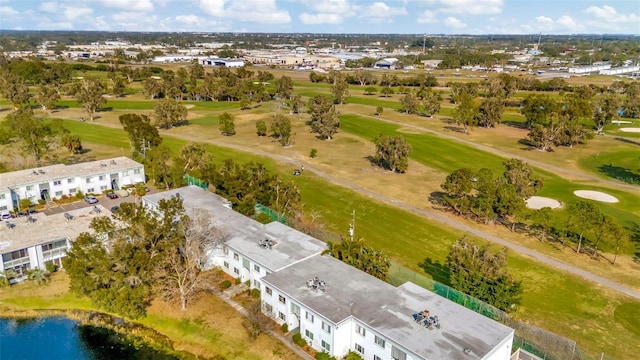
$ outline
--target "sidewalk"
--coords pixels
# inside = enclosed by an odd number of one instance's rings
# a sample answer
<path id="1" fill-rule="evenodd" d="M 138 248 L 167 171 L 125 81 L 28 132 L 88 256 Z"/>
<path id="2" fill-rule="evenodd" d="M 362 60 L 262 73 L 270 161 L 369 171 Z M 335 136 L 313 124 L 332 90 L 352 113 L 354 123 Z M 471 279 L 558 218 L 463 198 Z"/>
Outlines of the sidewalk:
<path id="1" fill-rule="evenodd" d="M 221 292 L 215 289 L 211 288 L 209 290 L 218 296 L 244 316 L 247 317 L 247 310 L 231 298 L 237 294 L 248 289 L 248 287 L 244 284 L 238 284 Z M 266 332 L 269 336 L 271 336 L 279 340 L 279 341 L 302 359 L 309 360 L 315 359 L 292 342 L 291 336 L 291 332 L 286 336 L 275 330 L 270 330 Z"/>

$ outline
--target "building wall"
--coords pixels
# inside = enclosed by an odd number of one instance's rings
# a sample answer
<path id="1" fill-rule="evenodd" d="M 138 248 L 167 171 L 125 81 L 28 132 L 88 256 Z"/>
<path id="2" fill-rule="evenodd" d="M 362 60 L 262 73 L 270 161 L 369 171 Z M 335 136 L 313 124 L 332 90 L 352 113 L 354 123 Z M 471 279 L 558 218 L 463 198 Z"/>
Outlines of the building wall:
<path id="1" fill-rule="evenodd" d="M 60 259 L 66 257 L 67 250 L 70 248 L 70 244 L 69 239 L 65 238 L 43 242 L 37 245 L 30 246 L 22 249 L 10 251 L 0 254 L 0 268 L 2 271 L 14 268 L 11 261 L 4 261 L 4 256 L 17 251 L 26 251 L 27 257 L 20 261 L 20 263 L 29 263 L 25 266 L 25 270 L 36 269 L 46 270 L 46 263 L 51 261 L 61 267 L 61 263 Z M 58 243 L 58 247 L 43 251 L 43 246 Z M 22 278 L 18 280 L 23 280 Z"/>
<path id="2" fill-rule="evenodd" d="M 507 337 L 500 343 L 493 347 L 493 351 L 486 355 L 482 360 L 500 360 L 509 359 L 511 355 L 512 350 L 512 346 L 514 338 L 514 334 L 512 331 L 511 336 Z"/>

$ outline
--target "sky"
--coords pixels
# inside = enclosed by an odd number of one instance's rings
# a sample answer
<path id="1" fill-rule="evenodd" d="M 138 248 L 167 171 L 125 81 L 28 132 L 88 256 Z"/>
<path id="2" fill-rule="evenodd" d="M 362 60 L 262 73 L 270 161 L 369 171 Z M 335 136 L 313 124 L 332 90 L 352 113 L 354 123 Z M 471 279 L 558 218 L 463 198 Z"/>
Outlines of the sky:
<path id="1" fill-rule="evenodd" d="M 375 33 L 422 34 L 640 34 L 640 0 L 634 0 L 451 0 L 68 0 L 0 0 L 0 30 L 59 30 L 223 32 L 310 33 Z"/>

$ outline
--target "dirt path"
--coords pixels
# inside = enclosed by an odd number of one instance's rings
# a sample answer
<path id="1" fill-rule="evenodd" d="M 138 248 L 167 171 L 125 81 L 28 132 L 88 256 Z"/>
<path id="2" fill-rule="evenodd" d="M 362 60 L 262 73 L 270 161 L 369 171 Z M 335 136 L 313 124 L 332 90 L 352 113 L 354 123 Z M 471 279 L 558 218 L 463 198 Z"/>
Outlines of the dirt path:
<path id="1" fill-rule="evenodd" d="M 548 164 L 517 155 L 485 145 L 480 144 L 434 130 L 415 125 L 382 118 L 382 117 L 353 112 L 348 112 L 351 114 L 373 119 L 407 128 L 412 128 L 421 131 L 430 133 L 439 137 L 449 139 L 472 147 L 481 150 L 507 158 L 516 158 L 525 161 L 530 164 L 553 173 L 562 173 L 571 175 L 580 178 L 592 180 L 604 184 L 621 188 L 639 191 L 640 187 L 632 185 L 605 179 L 589 174 L 582 172 Z"/>

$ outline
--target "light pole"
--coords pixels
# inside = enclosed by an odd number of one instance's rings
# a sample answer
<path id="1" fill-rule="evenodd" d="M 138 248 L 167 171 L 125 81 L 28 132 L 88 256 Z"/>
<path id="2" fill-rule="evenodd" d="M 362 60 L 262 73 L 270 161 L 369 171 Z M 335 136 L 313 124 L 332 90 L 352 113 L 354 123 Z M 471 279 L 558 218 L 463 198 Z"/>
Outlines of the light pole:
<path id="1" fill-rule="evenodd" d="M 356 212 L 354 209 L 352 212 L 352 222 L 350 223 L 349 230 L 349 235 L 352 242 L 354 240 L 355 226 L 355 218 Z"/>

